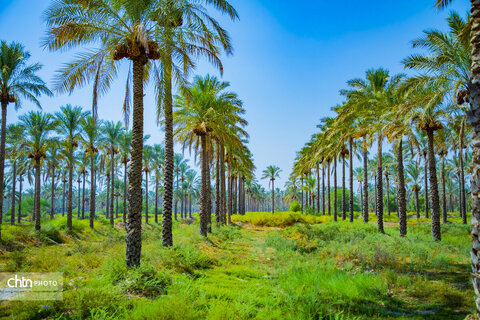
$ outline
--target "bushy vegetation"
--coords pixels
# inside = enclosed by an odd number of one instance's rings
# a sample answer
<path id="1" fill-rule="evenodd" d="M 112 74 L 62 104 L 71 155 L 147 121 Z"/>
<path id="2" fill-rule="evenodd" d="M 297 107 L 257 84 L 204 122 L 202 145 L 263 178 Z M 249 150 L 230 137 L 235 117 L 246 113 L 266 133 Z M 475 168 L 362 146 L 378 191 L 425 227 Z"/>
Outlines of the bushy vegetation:
<path id="1" fill-rule="evenodd" d="M 289 210 L 291 212 L 300 212 L 301 210 L 301 205 L 297 202 L 299 201 L 294 200 L 290 205 Z"/>
<path id="2" fill-rule="evenodd" d="M 5 302 L 0 305 L 0 317 L 19 319 L 295 319 L 461 319 L 474 310 L 469 271 L 469 226 L 454 223 L 442 225 L 443 238 L 441 243 L 431 240 L 429 225 L 421 220 L 417 223 L 410 222 L 407 237 L 399 238 L 396 224 L 387 224 L 386 235 L 379 234 L 374 223 L 364 224 L 357 219 L 353 224 L 346 222 L 333 222 L 331 216 L 311 216 L 285 212 L 272 214 L 263 212 L 231 216 L 237 225 L 227 227 L 214 225 L 212 234 L 206 239 L 198 235 L 196 224 L 174 223 L 175 246 L 168 248 L 161 247 L 161 228 L 156 225 L 144 225 L 142 262 L 139 268 L 127 269 L 124 260 L 124 232 L 122 228 L 112 228 L 107 219 L 100 219 L 95 230 L 89 229 L 87 221 L 75 219 L 72 232 L 65 227 L 65 217 L 43 222 L 42 232 L 36 233 L 30 225 L 5 226 L 0 258 L 1 269 L 5 271 L 64 271 L 64 300 L 56 302 Z"/>

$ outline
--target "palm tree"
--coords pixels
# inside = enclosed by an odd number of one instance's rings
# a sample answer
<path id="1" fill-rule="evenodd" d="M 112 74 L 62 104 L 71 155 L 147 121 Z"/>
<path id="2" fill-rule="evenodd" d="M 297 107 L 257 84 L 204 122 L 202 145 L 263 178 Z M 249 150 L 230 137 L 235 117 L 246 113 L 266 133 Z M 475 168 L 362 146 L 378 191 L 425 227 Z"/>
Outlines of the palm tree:
<path id="1" fill-rule="evenodd" d="M 52 115 L 39 112 L 30 111 L 30 112 L 19 117 L 21 123 L 25 130 L 25 145 L 28 152 L 28 158 L 33 160 L 35 171 L 34 205 L 34 210 L 33 214 L 35 221 L 35 230 L 40 230 L 41 226 L 40 221 L 40 201 L 41 179 L 41 170 L 42 162 L 46 157 L 46 151 L 47 151 L 49 135 L 52 130 L 56 129 L 57 123 Z"/>
<path id="2" fill-rule="evenodd" d="M 149 224 L 148 223 L 148 205 L 149 207 L 148 198 L 148 190 L 149 178 L 148 180 L 151 170 L 151 164 L 153 160 L 154 154 L 153 147 L 148 145 L 145 145 L 143 151 L 143 172 L 145 172 L 145 223 Z"/>
<path id="3" fill-rule="evenodd" d="M 119 145 L 120 154 L 121 158 L 121 162 L 124 166 L 124 179 L 123 202 L 123 222 L 126 223 L 127 211 L 127 180 L 128 176 L 127 171 L 129 161 L 130 163 L 130 158 L 131 141 L 132 135 L 131 131 L 127 132 L 128 131 L 123 131 L 120 138 Z"/>
<path id="4" fill-rule="evenodd" d="M 106 153 L 110 156 L 110 164 L 111 168 L 110 175 L 111 184 L 110 191 L 110 196 L 111 200 L 109 206 L 110 204 L 110 223 L 113 227 L 114 223 L 114 205 L 115 183 L 115 174 L 116 160 L 115 155 L 119 152 L 118 148 L 121 135 L 123 131 L 123 126 L 121 122 L 114 123 L 113 121 L 106 121 L 103 127 L 104 139 L 104 148 L 106 149 Z"/>
<path id="5" fill-rule="evenodd" d="M 55 211 L 55 191 L 56 185 L 55 181 L 56 175 L 56 170 L 60 168 L 60 160 L 63 160 L 63 157 L 61 153 L 61 144 L 59 139 L 53 138 L 48 141 L 47 159 L 49 171 L 51 178 L 51 188 L 50 211 L 50 218 L 53 219 Z"/>
<path id="6" fill-rule="evenodd" d="M 82 144 L 85 149 L 85 153 L 90 159 L 90 205 L 89 224 L 92 229 L 94 226 L 95 213 L 96 197 L 96 177 L 95 160 L 95 156 L 98 152 L 97 145 L 101 138 L 101 127 L 102 123 L 91 116 L 88 116 L 82 120 L 81 124 L 82 128 Z"/>
<path id="7" fill-rule="evenodd" d="M 11 103 L 15 103 L 15 109 L 21 108 L 22 102 L 22 98 L 28 100 L 40 107 L 37 97 L 43 94 L 50 96 L 52 94 L 43 81 L 37 74 L 43 66 L 37 63 L 29 65 L 30 54 L 21 44 L 13 42 L 9 45 L 4 41 L 0 41 L 0 101 L 2 109 L 1 112 L 0 148 L 0 181 L 4 182 L 5 158 L 6 136 L 7 105 Z M 3 188 L 3 183 L 0 183 L 0 211 L 2 211 L 4 195 Z M 0 213 L 0 225 L 4 216 Z"/>
<path id="8" fill-rule="evenodd" d="M 159 183 L 163 174 L 164 161 L 165 157 L 165 151 L 163 147 L 161 145 L 155 144 L 153 148 L 154 155 L 152 161 L 152 167 L 154 168 L 155 178 L 155 223 L 158 223 L 158 208 L 159 188 Z"/>
<path id="9" fill-rule="evenodd" d="M 417 161 L 415 161 L 415 164 L 411 163 L 408 164 L 406 168 L 406 172 L 409 177 L 410 181 L 412 184 L 411 189 L 414 193 L 415 197 L 415 204 L 417 220 L 420 217 L 419 196 L 420 186 L 419 187 L 420 179 L 420 173 L 422 169 L 423 168 L 420 168 Z"/>
<path id="10" fill-rule="evenodd" d="M 12 169 L 12 185 L 11 216 L 10 224 L 13 225 L 15 224 L 15 205 L 16 191 L 17 169 L 17 164 L 20 158 L 20 157 L 24 157 L 23 150 L 25 146 L 23 133 L 25 128 L 20 124 L 12 124 L 7 127 L 6 138 L 6 142 L 8 146 L 6 149 L 8 157 L 10 161 Z"/>
<path id="11" fill-rule="evenodd" d="M 67 212 L 67 228 L 72 231 L 72 216 L 73 194 L 73 172 L 75 163 L 74 150 L 78 147 L 78 143 L 81 138 L 81 121 L 88 116 L 89 112 L 83 112 L 81 107 L 72 107 L 71 105 L 67 105 L 60 108 L 62 110 L 55 114 L 58 124 L 57 131 L 63 138 L 62 144 L 64 149 L 65 157 L 67 162 L 68 176 Z"/>
<path id="12" fill-rule="evenodd" d="M 274 198 L 275 200 L 275 194 L 274 183 L 275 179 L 280 177 L 281 169 L 278 167 L 274 165 L 269 165 L 262 173 L 262 179 L 269 179 L 272 186 L 272 214 L 274 213 L 275 205 Z"/>

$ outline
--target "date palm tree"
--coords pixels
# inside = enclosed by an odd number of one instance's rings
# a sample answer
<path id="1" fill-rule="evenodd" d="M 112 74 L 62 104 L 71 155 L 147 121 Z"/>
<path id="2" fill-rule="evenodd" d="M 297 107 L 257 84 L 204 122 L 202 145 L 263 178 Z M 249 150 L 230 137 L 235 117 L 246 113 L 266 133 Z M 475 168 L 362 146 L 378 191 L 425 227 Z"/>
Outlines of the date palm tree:
<path id="1" fill-rule="evenodd" d="M 159 183 L 163 175 L 164 162 L 165 158 L 165 150 L 161 145 L 155 144 L 153 147 L 153 151 L 154 155 L 152 161 L 152 166 L 154 171 L 155 179 L 155 223 L 158 223 L 158 204 L 160 187 Z"/>
<path id="2" fill-rule="evenodd" d="M 149 204 L 148 200 L 149 200 L 148 196 L 149 190 L 148 185 L 149 187 L 149 176 L 150 176 L 154 153 L 153 147 L 149 145 L 145 145 L 143 151 L 143 171 L 145 174 L 145 223 L 149 224 L 148 223 L 148 214 L 149 214 L 148 210 Z"/>
<path id="3" fill-rule="evenodd" d="M 4 182 L 5 160 L 7 108 L 10 103 L 15 103 L 15 109 L 21 108 L 23 99 L 30 101 L 40 107 L 40 103 L 36 98 L 43 94 L 49 96 L 52 94 L 42 79 L 37 75 L 42 67 L 39 63 L 27 64 L 31 56 L 20 43 L 13 42 L 9 44 L 4 41 L 0 41 L 0 97 L 1 109 L 0 148 L 0 181 Z M 0 210 L 2 212 L 4 195 L 3 190 L 4 185 L 0 182 Z M 0 225 L 4 217 L 0 212 Z"/>
<path id="4" fill-rule="evenodd" d="M 101 129 L 102 121 L 96 120 L 91 116 L 87 117 L 82 119 L 81 125 L 82 127 L 82 144 L 85 149 L 85 154 L 90 160 L 90 205 L 89 224 L 91 228 L 94 228 L 95 213 L 96 205 L 96 179 L 95 156 L 98 152 L 98 144 L 101 139 L 102 134 Z"/>
<path id="5" fill-rule="evenodd" d="M 81 125 L 82 119 L 86 118 L 89 114 L 88 112 L 84 112 L 80 106 L 72 107 L 71 105 L 61 106 L 61 111 L 54 114 L 58 123 L 57 130 L 58 134 L 62 137 L 62 145 L 65 156 L 67 162 L 68 176 L 67 210 L 67 228 L 72 231 L 72 216 L 73 194 L 73 175 L 75 160 L 74 152 L 78 146 L 81 139 Z"/>
<path id="6" fill-rule="evenodd" d="M 20 124 L 12 124 L 7 127 L 6 136 L 6 142 L 7 146 L 6 151 L 11 164 L 12 172 L 12 186 L 11 215 L 10 224 L 13 225 L 15 224 L 15 206 L 16 192 L 17 170 L 17 165 L 20 158 L 25 156 L 23 150 L 25 146 L 24 135 L 23 137 L 24 127 Z"/>
<path id="7" fill-rule="evenodd" d="M 50 218 L 53 219 L 55 211 L 55 194 L 56 184 L 55 180 L 57 172 L 56 170 L 60 168 L 60 164 L 63 159 L 63 156 L 61 152 L 61 144 L 59 138 L 51 138 L 48 142 L 47 157 L 48 169 L 51 180 Z"/>
<path id="8" fill-rule="evenodd" d="M 110 206 L 110 223 L 113 227 L 114 223 L 114 205 L 116 173 L 115 171 L 116 165 L 116 160 L 115 155 L 119 153 L 119 143 L 123 130 L 123 126 L 121 122 L 116 123 L 112 121 L 106 121 L 102 129 L 103 133 L 103 142 L 106 153 L 110 158 L 110 184 L 111 182 L 110 191 L 110 198 L 111 200 L 109 204 Z"/>
<path id="9" fill-rule="evenodd" d="M 126 223 L 127 211 L 127 197 L 128 173 L 127 175 L 128 164 L 130 161 L 130 155 L 132 135 L 131 131 L 124 130 L 121 135 L 119 143 L 119 147 L 121 159 L 121 163 L 123 164 L 124 168 L 123 178 L 124 178 L 123 202 L 123 222 Z"/>
<path id="10" fill-rule="evenodd" d="M 280 178 L 280 174 L 282 170 L 277 166 L 273 165 L 269 165 L 262 173 L 262 179 L 269 179 L 269 185 L 271 182 L 272 188 L 272 213 L 274 213 L 275 205 L 275 194 L 274 183 L 277 178 Z"/>
<path id="11" fill-rule="evenodd" d="M 19 117 L 20 122 L 25 129 L 25 145 L 28 152 L 28 158 L 32 160 L 35 171 L 34 202 L 34 210 L 33 214 L 35 222 L 35 230 L 40 230 L 41 226 L 40 218 L 40 202 L 41 180 L 41 169 L 43 161 L 47 157 L 46 153 L 48 146 L 48 142 L 50 133 L 57 128 L 57 123 L 54 117 L 50 114 L 30 111 L 30 112 Z"/>

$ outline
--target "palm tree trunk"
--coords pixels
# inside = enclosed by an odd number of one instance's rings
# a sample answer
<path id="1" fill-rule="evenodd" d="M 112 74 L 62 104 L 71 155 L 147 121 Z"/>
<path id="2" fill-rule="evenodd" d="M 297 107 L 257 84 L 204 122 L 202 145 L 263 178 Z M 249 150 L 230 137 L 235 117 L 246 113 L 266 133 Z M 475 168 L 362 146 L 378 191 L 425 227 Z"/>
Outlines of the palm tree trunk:
<path id="1" fill-rule="evenodd" d="M 342 220 L 345 220 L 346 218 L 346 198 L 345 179 L 345 154 L 342 154 Z"/>
<path id="2" fill-rule="evenodd" d="M 144 116 L 143 99 L 143 78 L 144 64 L 148 61 L 143 54 L 138 58 L 133 60 L 133 120 L 132 125 L 131 162 L 128 179 L 129 179 L 128 200 L 128 212 L 126 228 L 126 266 L 131 267 L 140 265 L 140 259 L 142 242 L 141 237 L 142 227 L 141 223 L 142 201 L 142 174 L 143 140 L 143 120 Z M 168 131 L 168 117 L 166 117 L 165 131 Z M 164 225 L 164 231 L 168 226 Z M 164 105 L 165 109 L 169 107 Z"/>
<path id="3" fill-rule="evenodd" d="M 465 115 L 462 119 L 462 123 L 460 133 L 460 138 L 459 161 L 460 167 L 459 176 L 460 184 L 459 182 L 460 196 L 460 211 L 462 218 L 462 222 L 463 224 L 467 224 L 466 213 L 466 207 L 465 190 L 464 167 L 463 155 L 464 143 L 464 133 L 465 119 Z"/>
<path id="4" fill-rule="evenodd" d="M 365 137 L 364 136 L 363 157 L 364 176 L 363 185 L 363 223 L 367 223 L 369 218 L 368 211 L 368 157 L 366 143 Z"/>
<path id="5" fill-rule="evenodd" d="M 387 201 L 387 211 L 389 217 L 391 214 L 390 205 L 389 188 L 389 176 L 388 174 L 384 177 L 386 177 L 386 185 Z M 397 207 L 398 209 L 398 204 Z"/>
<path id="6" fill-rule="evenodd" d="M 148 205 L 149 207 L 148 200 L 148 174 L 150 173 L 146 171 L 145 174 L 145 223 L 148 224 Z"/>
<path id="7" fill-rule="evenodd" d="M 304 198 L 303 193 L 304 195 L 303 185 L 303 181 L 305 180 L 301 179 L 301 211 L 303 214 L 304 208 Z"/>
<path id="8" fill-rule="evenodd" d="M 3 222 L 3 210 L 4 188 L 4 184 L 5 158 L 6 132 L 6 125 L 7 109 L 8 101 L 5 97 L 1 102 L 2 110 L 1 126 L 0 145 L 0 240 L 1 238 L 1 225 Z"/>
<path id="9" fill-rule="evenodd" d="M 21 210 L 22 198 L 22 190 L 23 178 L 23 174 L 20 174 L 19 177 L 19 195 L 18 208 L 17 223 L 20 224 L 21 220 L 22 208 Z"/>
<path id="10" fill-rule="evenodd" d="M 172 102 L 172 56 L 170 50 L 167 54 L 167 58 L 164 64 L 164 88 L 165 92 L 164 97 L 164 104 L 163 102 L 165 117 L 165 148 L 164 187 L 162 229 L 162 242 L 163 246 L 173 246 L 172 229 L 172 212 L 173 190 L 174 151 L 173 146 L 173 125 Z"/>
<path id="11" fill-rule="evenodd" d="M 431 218 L 432 222 L 431 226 L 433 239 L 439 241 L 441 240 L 440 211 L 439 205 L 438 186 L 436 170 L 436 162 L 434 154 L 434 130 L 427 130 L 428 148 L 428 159 L 430 187 L 430 191 L 432 204 Z"/>
<path id="12" fill-rule="evenodd" d="M 425 218 L 428 218 L 429 216 L 429 208 L 428 189 L 428 178 L 427 169 L 428 165 L 427 160 L 427 154 L 428 153 L 424 152 L 424 163 L 425 161 L 424 170 L 424 200 L 425 206 L 424 204 L 425 214 Z"/>
<path id="13" fill-rule="evenodd" d="M 400 236 L 405 236 L 407 233 L 406 200 L 406 194 L 404 173 L 403 154 L 403 148 L 402 139 L 399 139 L 397 149 L 397 160 L 398 182 L 398 187 L 397 191 L 398 195 L 398 202 L 399 224 L 399 232 Z"/>
<path id="14" fill-rule="evenodd" d="M 82 216 L 82 221 L 85 217 L 85 188 L 86 178 L 86 174 L 84 171 L 83 176 L 82 193 L 82 213 L 81 218 Z"/>
<path id="15" fill-rule="evenodd" d="M 217 145 L 216 156 L 216 164 L 215 168 L 216 172 L 216 177 L 215 186 L 216 190 L 215 195 L 215 212 L 217 224 L 221 222 L 221 196 L 220 175 L 220 146 L 218 142 L 217 141 L 216 147 Z"/>
<path id="16" fill-rule="evenodd" d="M 68 183 L 67 204 L 67 228 L 72 231 L 73 224 L 72 220 L 73 216 L 73 164 L 70 160 L 68 166 L 68 176 L 69 174 Z"/>
<path id="17" fill-rule="evenodd" d="M 209 173 L 207 171 L 207 148 L 206 143 L 207 145 L 207 139 L 206 135 L 201 135 L 201 160 L 200 158 L 201 164 L 201 191 L 200 214 L 200 234 L 206 237 L 208 230 L 207 212 L 208 206 L 208 193 L 210 192 L 208 186 Z"/>
<path id="18" fill-rule="evenodd" d="M 78 202 L 77 209 L 77 218 L 79 219 L 81 216 L 80 208 L 81 206 L 81 190 L 80 186 L 81 180 L 79 179 L 77 180 L 78 184 L 78 199 L 77 204 Z"/>
<path id="19" fill-rule="evenodd" d="M 447 221 L 447 211 L 446 194 L 446 190 L 445 171 L 445 155 L 442 154 L 441 156 L 442 166 L 441 170 L 442 188 L 442 217 L 443 223 L 446 223 Z"/>
<path id="20" fill-rule="evenodd" d="M 334 221 L 337 221 L 337 159 L 335 155 L 334 158 L 334 197 L 334 202 L 333 206 L 334 216 Z"/>
<path id="21" fill-rule="evenodd" d="M 209 155 L 208 151 L 210 147 L 209 146 L 209 142 L 207 139 L 206 148 L 206 155 L 205 159 L 206 163 L 207 193 L 207 200 L 206 205 L 207 203 L 206 213 L 207 233 L 212 233 L 212 227 L 211 229 L 212 219 L 212 214 L 211 216 L 212 209 L 211 188 L 211 180 Z"/>
<path id="22" fill-rule="evenodd" d="M 34 212 L 35 220 L 35 230 L 39 231 L 41 228 L 41 221 L 40 223 L 41 213 L 40 194 L 41 190 L 40 186 L 41 182 L 40 177 L 40 159 L 36 159 L 35 168 L 35 198 L 34 196 L 35 206 Z"/>
<path id="23" fill-rule="evenodd" d="M 353 139 L 354 138 L 350 137 L 349 144 L 350 148 L 349 159 L 349 173 L 350 177 L 349 184 L 349 221 L 353 223 L 354 217 L 354 202 L 353 181 L 354 178 L 353 173 Z"/>
<path id="24" fill-rule="evenodd" d="M 89 224 L 91 228 L 94 228 L 95 212 L 95 203 L 96 203 L 95 199 L 96 179 L 95 180 L 96 175 L 94 162 L 94 157 L 93 152 L 90 158 L 90 170 L 91 174 L 90 191 L 90 209 Z"/>
<path id="25" fill-rule="evenodd" d="M 107 180 L 106 183 L 106 188 L 107 186 L 106 193 L 106 201 L 105 205 L 106 213 L 106 219 L 109 219 L 110 215 L 110 205 L 109 207 L 110 201 L 110 174 L 109 171 L 106 175 Z"/>
<path id="26" fill-rule="evenodd" d="M 416 187 L 415 192 L 415 200 L 416 212 L 416 216 L 418 220 L 420 217 L 419 199 L 419 191 Z"/>
<path id="27" fill-rule="evenodd" d="M 331 203 L 330 186 L 330 160 L 331 159 L 327 160 L 327 200 L 328 210 L 327 210 L 329 217 L 331 214 Z"/>
<path id="28" fill-rule="evenodd" d="M 316 213 L 319 214 L 320 212 L 320 177 L 319 168 L 319 164 L 317 161 L 316 167 L 316 171 L 317 189 L 317 208 Z"/>
<path id="29" fill-rule="evenodd" d="M 126 223 L 127 211 L 127 175 L 128 177 L 127 170 L 127 162 L 125 162 L 124 165 L 124 185 L 123 208 L 123 220 L 124 224 Z"/>
<path id="30" fill-rule="evenodd" d="M 114 207 L 115 187 L 115 154 L 114 150 L 111 150 L 111 188 L 110 193 L 111 191 L 110 211 L 110 223 L 113 227 L 114 225 Z"/>
<path id="31" fill-rule="evenodd" d="M 158 176 L 156 176 L 155 179 L 155 223 L 158 224 L 158 191 L 159 185 Z"/>
<path id="32" fill-rule="evenodd" d="M 225 173 L 225 160 L 224 158 L 225 152 L 223 143 L 220 143 L 220 178 L 221 200 L 221 206 L 220 204 L 221 213 L 220 215 L 222 224 L 226 225 L 226 183 L 225 178 L 226 180 Z"/>
<path id="33" fill-rule="evenodd" d="M 274 180 L 276 179 L 272 178 L 272 215 L 274 212 L 274 206 L 275 208 L 274 201 L 275 194 L 274 185 Z"/>
<path id="34" fill-rule="evenodd" d="M 13 225 L 15 224 L 15 198 L 16 180 L 16 161 L 13 161 L 12 170 L 13 177 L 12 182 L 12 192 L 11 215 L 11 219 L 10 224 Z"/>
<path id="35" fill-rule="evenodd" d="M 325 197 L 325 167 L 323 161 L 322 162 L 322 211 L 324 216 L 326 214 Z"/>
<path id="36" fill-rule="evenodd" d="M 383 220 L 383 195 L 382 162 L 382 144 L 383 138 L 381 133 L 379 133 L 377 148 L 377 173 L 376 196 L 376 200 L 377 222 L 378 230 L 380 233 L 384 233 Z"/>
<path id="37" fill-rule="evenodd" d="M 65 214 L 65 209 L 66 193 L 66 182 L 65 178 L 63 178 L 62 183 L 63 183 L 63 187 L 62 202 L 62 218 Z"/>
<path id="38" fill-rule="evenodd" d="M 177 170 L 176 177 L 176 191 L 174 197 L 174 219 L 177 220 L 178 220 L 177 214 L 178 200 L 178 195 L 179 191 L 178 184 L 179 181 L 178 176 L 178 172 Z"/>

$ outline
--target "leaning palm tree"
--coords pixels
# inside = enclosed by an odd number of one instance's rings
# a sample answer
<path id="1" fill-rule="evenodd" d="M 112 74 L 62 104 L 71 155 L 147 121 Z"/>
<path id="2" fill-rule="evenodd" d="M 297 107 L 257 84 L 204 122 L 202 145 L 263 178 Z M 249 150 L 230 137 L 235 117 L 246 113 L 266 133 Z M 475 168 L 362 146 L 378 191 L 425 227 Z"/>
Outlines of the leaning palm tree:
<path id="1" fill-rule="evenodd" d="M 35 219 L 35 229 L 39 231 L 41 227 L 40 220 L 40 202 L 41 180 L 41 170 L 43 159 L 45 159 L 48 145 L 49 134 L 55 129 L 56 129 L 57 123 L 52 115 L 39 112 L 30 111 L 30 112 L 19 117 L 21 123 L 25 130 L 25 145 L 28 152 L 28 158 L 32 160 L 35 170 L 34 202 L 34 210 L 33 215 Z"/>
<path id="2" fill-rule="evenodd" d="M 119 153 L 118 146 L 121 135 L 123 130 L 123 126 L 121 122 L 114 123 L 113 121 L 107 121 L 104 125 L 102 130 L 104 135 L 103 141 L 104 147 L 108 156 L 110 157 L 110 165 L 111 169 L 110 174 L 111 185 L 110 190 L 111 194 L 110 209 L 110 223 L 113 227 L 114 223 L 114 205 L 115 183 L 115 173 L 116 161 L 115 154 Z"/>
<path id="3" fill-rule="evenodd" d="M 90 159 L 90 206 L 89 223 L 91 228 L 95 227 L 94 226 L 95 213 L 96 195 L 96 175 L 95 160 L 95 156 L 98 152 L 98 144 L 101 138 L 101 121 L 95 120 L 92 116 L 88 116 L 82 120 L 82 144 L 85 149 L 85 153 Z"/>
<path id="4" fill-rule="evenodd" d="M 71 105 L 67 105 L 60 108 L 62 110 L 55 114 L 58 124 L 57 131 L 63 139 L 62 140 L 62 144 L 65 156 L 67 162 L 68 176 L 67 210 L 67 228 L 72 231 L 72 216 L 73 194 L 73 173 L 75 162 L 74 152 L 81 138 L 81 121 L 88 116 L 89 112 L 83 112 L 81 107 L 72 107 Z"/>
<path id="5" fill-rule="evenodd" d="M 9 44 L 4 41 L 0 41 L 0 97 L 1 109 L 0 150 L 0 181 L 4 182 L 5 158 L 6 135 L 7 105 L 14 102 L 16 110 L 22 106 L 22 99 L 28 100 L 40 107 L 40 103 L 36 98 L 42 94 L 51 95 L 50 90 L 46 87 L 45 83 L 37 74 L 42 67 L 39 63 L 28 65 L 30 54 L 21 44 L 13 42 Z M 4 197 L 3 190 L 3 183 L 0 183 L 0 212 L 3 207 L 3 201 Z M 0 224 L 2 223 L 3 217 L 0 213 Z"/>
<path id="6" fill-rule="evenodd" d="M 275 200 L 274 202 L 275 197 L 275 193 L 274 184 L 275 179 L 280 177 L 281 169 L 278 167 L 274 165 L 269 165 L 262 173 L 262 179 L 269 179 L 270 182 L 272 186 L 272 213 L 274 213 L 275 205 Z"/>

